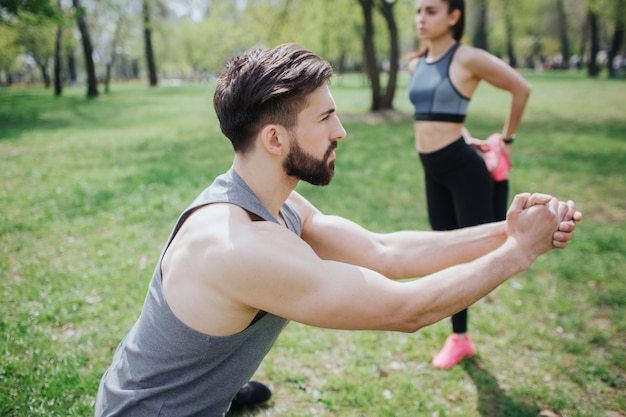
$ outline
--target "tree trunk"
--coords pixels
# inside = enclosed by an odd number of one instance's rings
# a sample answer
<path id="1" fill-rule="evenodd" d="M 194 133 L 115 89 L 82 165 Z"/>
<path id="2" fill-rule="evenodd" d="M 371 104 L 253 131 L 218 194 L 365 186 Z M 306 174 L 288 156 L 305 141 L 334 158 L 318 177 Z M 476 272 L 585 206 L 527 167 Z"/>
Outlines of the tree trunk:
<path id="1" fill-rule="evenodd" d="M 578 53 L 579 58 L 577 62 L 577 69 L 579 70 L 583 68 L 587 45 L 587 41 L 589 36 L 589 19 L 584 19 L 583 24 L 581 30 L 581 41 Z"/>
<path id="2" fill-rule="evenodd" d="M 514 50 L 513 40 L 514 36 L 513 17 L 511 8 L 512 6 L 509 1 L 505 1 L 503 5 L 504 5 L 504 21 L 505 25 L 506 47 L 506 51 L 509 61 L 509 65 L 514 68 L 517 68 L 517 59 Z"/>
<path id="3" fill-rule="evenodd" d="M 473 39 L 473 46 L 481 49 L 488 50 L 487 29 L 487 0 L 478 0 L 476 3 L 476 26 Z"/>
<path id="4" fill-rule="evenodd" d="M 123 17 L 119 17 L 117 21 L 111 46 L 110 55 L 108 61 L 106 65 L 105 82 L 105 93 L 109 93 L 109 85 L 110 85 L 112 69 L 115 63 L 117 56 L 117 50 L 120 40 L 122 28 L 124 21 Z"/>
<path id="5" fill-rule="evenodd" d="M 598 16 L 596 12 L 590 9 L 588 12 L 589 25 L 590 39 L 590 53 L 588 67 L 588 75 L 591 77 L 597 77 L 600 69 L 597 63 L 597 57 L 599 50 L 599 43 L 598 20 Z"/>
<path id="6" fill-rule="evenodd" d="M 76 14 L 77 23 L 81 34 L 83 49 L 85 57 L 87 74 L 87 98 L 94 98 L 98 96 L 97 81 L 95 70 L 95 66 L 93 58 L 93 48 L 85 18 L 85 13 L 84 9 L 80 3 L 80 0 L 72 0 L 72 1 Z"/>
<path id="7" fill-rule="evenodd" d="M 149 1 L 151 0 L 143 0 L 143 7 L 144 29 L 145 50 L 148 70 L 149 82 L 149 86 L 157 86 L 158 82 L 157 72 L 156 67 L 151 34 L 152 34 L 151 27 L 151 11 Z"/>
<path id="8" fill-rule="evenodd" d="M 76 83 L 77 79 L 76 64 L 76 60 L 73 51 L 68 54 L 66 50 L 67 58 L 67 76 L 69 80 L 72 85 Z"/>
<path id="9" fill-rule="evenodd" d="M 626 6 L 625 0 L 616 0 L 615 7 L 615 29 L 608 54 L 607 68 L 608 70 L 609 78 L 619 78 L 619 68 L 614 68 L 614 60 L 621 48 L 625 33 L 624 20 L 623 16 Z"/>
<path id="10" fill-rule="evenodd" d="M 39 66 L 42 76 L 44 83 L 44 85 L 46 89 L 50 87 L 51 83 L 50 77 L 48 71 L 48 58 L 47 58 L 43 60 L 35 59 L 36 64 Z"/>
<path id="11" fill-rule="evenodd" d="M 58 25 L 55 42 L 54 67 L 54 82 L 55 88 L 54 92 L 55 96 L 61 96 L 63 87 L 62 76 L 62 55 L 61 53 L 62 35 L 63 32 L 61 23 Z"/>
<path id="12" fill-rule="evenodd" d="M 557 0 L 557 4 L 558 26 L 560 36 L 561 50 L 562 58 L 564 63 L 569 63 L 570 57 L 569 44 L 567 32 L 567 16 L 565 12 L 564 4 L 564 0 Z"/>
<path id="13" fill-rule="evenodd" d="M 390 50 L 388 76 L 388 81 L 384 95 L 380 97 L 379 109 L 393 109 L 393 104 L 397 83 L 397 79 L 399 67 L 399 61 L 400 57 L 398 29 L 393 12 L 393 7 L 396 2 L 382 1 L 379 5 L 379 9 L 385 19 L 389 33 Z"/>
<path id="14" fill-rule="evenodd" d="M 362 7 L 364 19 L 363 46 L 364 50 L 365 66 L 366 73 L 371 85 L 372 93 L 372 99 L 371 110 L 375 111 L 379 110 L 380 98 L 380 71 L 378 67 L 373 39 L 374 35 L 373 17 L 372 13 L 373 7 L 373 0 L 358 0 Z"/>
<path id="15" fill-rule="evenodd" d="M 366 73 L 372 89 L 372 101 L 370 111 L 388 110 L 393 109 L 393 101 L 397 85 L 400 52 L 399 48 L 398 31 L 393 11 L 394 1 L 388 1 L 374 2 L 377 0 L 358 0 L 363 10 L 364 21 L 363 44 L 365 67 Z M 383 16 L 386 22 L 390 38 L 389 74 L 388 81 L 384 94 L 383 95 L 380 77 L 381 69 L 377 60 L 374 42 L 374 33 L 373 12 L 375 5 Z"/>

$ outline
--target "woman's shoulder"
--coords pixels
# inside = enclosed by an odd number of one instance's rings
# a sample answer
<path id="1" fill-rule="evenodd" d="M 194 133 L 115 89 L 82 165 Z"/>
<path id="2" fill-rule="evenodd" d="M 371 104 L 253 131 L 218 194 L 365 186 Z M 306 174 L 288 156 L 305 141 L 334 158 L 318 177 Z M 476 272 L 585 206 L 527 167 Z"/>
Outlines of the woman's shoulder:
<path id="1" fill-rule="evenodd" d="M 464 44 L 460 44 L 457 50 L 453 59 L 464 67 L 468 68 L 472 68 L 483 65 L 491 61 L 495 57 L 485 50 L 468 45 Z"/>
<path id="2" fill-rule="evenodd" d="M 482 49 L 471 46 L 466 44 L 460 43 L 455 53 L 454 59 L 461 61 L 470 61 L 482 59 L 492 54 Z"/>

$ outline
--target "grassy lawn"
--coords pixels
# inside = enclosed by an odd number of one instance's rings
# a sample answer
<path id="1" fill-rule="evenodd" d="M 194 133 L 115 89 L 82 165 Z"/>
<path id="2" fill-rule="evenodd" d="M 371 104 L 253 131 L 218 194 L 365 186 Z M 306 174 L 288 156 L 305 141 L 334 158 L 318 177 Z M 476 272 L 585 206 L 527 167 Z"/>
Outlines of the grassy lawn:
<path id="1" fill-rule="evenodd" d="M 470 309 L 470 329 L 478 355 L 445 372 L 428 365 L 450 330 L 448 319 L 413 334 L 324 330 L 291 323 L 254 377 L 271 385 L 275 395 L 268 407 L 231 414 L 254 416 L 547 416 L 626 416 L 626 87 L 624 81 L 590 80 L 575 74 L 526 73 L 534 91 L 514 148 L 511 192 L 540 191 L 575 200 L 586 216 L 569 248 L 544 255 L 526 272 L 514 277 Z M 91 416 L 98 382 L 112 357 L 113 351 L 139 314 L 156 259 L 180 211 L 218 174 L 229 168 L 233 156 L 229 142 L 221 136 L 212 107 L 212 87 L 203 84 L 149 89 L 142 84 L 114 85 L 111 93 L 86 102 L 84 88 L 67 88 L 60 99 L 43 89 L 0 89 L 0 332 L 0 416 Z M 402 82 L 397 97 L 397 114 L 366 115 L 370 95 L 360 76 L 334 80 L 331 86 L 349 137 L 338 145 L 337 176 L 328 187 L 316 188 L 303 183 L 298 189 L 325 212 L 347 216 L 376 231 L 428 227 L 421 168 L 413 147 L 411 111 Z M 501 130 L 509 97 L 483 84 L 471 106 L 467 124 L 475 137 Z"/>

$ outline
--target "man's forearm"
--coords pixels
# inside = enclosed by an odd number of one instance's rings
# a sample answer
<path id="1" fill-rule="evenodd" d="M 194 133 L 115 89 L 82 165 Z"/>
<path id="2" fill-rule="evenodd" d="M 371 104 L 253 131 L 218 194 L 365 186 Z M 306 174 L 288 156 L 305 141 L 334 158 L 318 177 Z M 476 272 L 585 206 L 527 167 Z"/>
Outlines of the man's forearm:
<path id="1" fill-rule="evenodd" d="M 413 288 L 409 292 L 410 300 L 406 306 L 415 316 L 418 328 L 430 325 L 463 309 L 474 303 L 496 288 L 510 277 L 528 268 L 534 260 L 535 256 L 518 248 L 513 240 L 509 240 L 498 248 L 491 252 L 468 263 L 451 267 L 407 284 Z"/>
<path id="2" fill-rule="evenodd" d="M 398 232 L 387 235 L 385 241 L 389 249 L 385 270 L 380 272 L 393 279 L 401 279 L 418 277 L 430 274 L 451 266 L 471 261 L 490 252 L 502 245 L 506 239 L 506 230 L 505 221 L 498 222 L 448 231 L 438 231 Z"/>

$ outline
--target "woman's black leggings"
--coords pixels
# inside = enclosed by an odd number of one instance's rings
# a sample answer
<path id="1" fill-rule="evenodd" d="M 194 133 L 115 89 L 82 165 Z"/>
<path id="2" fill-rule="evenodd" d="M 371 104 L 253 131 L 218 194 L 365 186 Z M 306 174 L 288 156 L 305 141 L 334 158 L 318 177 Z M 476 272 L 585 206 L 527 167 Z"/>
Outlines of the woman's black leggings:
<path id="1" fill-rule="evenodd" d="M 425 173 L 425 184 L 428 214 L 432 230 L 451 230 L 505 219 L 508 203 L 508 180 L 495 182 L 489 173 L 482 157 L 475 149 L 466 144 L 463 138 L 460 139 L 441 149 L 432 153 L 424 154 L 419 154 Z M 467 329 L 467 308 L 452 316 L 453 333 L 465 333 Z"/>

